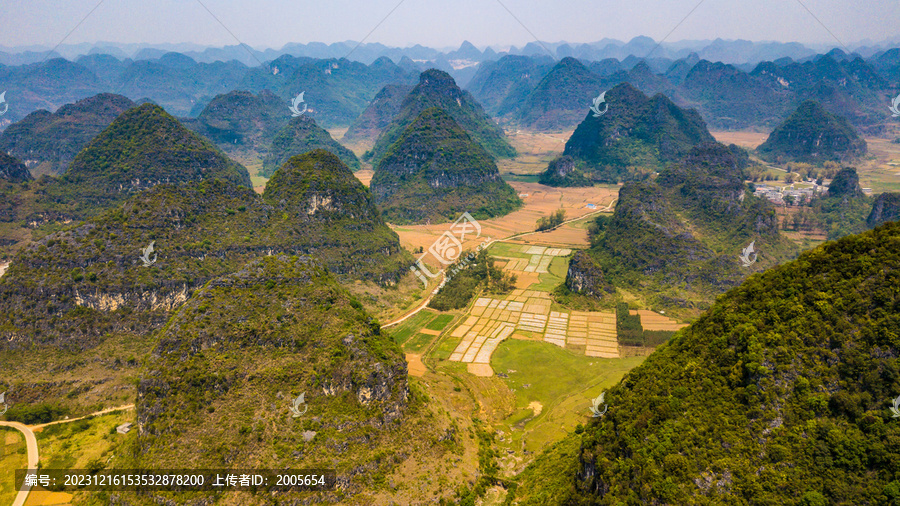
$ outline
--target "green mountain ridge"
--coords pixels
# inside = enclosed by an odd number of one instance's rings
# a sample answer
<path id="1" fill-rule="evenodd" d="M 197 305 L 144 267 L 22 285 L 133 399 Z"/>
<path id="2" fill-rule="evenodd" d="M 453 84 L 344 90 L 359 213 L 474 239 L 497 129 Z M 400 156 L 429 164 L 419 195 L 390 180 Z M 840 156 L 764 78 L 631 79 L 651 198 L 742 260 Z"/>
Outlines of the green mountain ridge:
<path id="1" fill-rule="evenodd" d="M 590 111 L 567 141 L 563 155 L 574 158 L 578 170 L 595 181 L 612 183 L 648 177 L 652 172 L 662 169 L 665 164 L 677 161 L 686 155 L 694 146 L 715 141 L 696 110 L 682 110 L 661 93 L 649 98 L 628 83 L 622 83 L 606 92 L 605 99 L 609 109 L 599 117 Z"/>
<path id="2" fill-rule="evenodd" d="M 0 151 L 0 179 L 13 183 L 19 183 L 32 180 L 33 178 L 26 165 L 16 158 L 4 152 Z"/>
<path id="3" fill-rule="evenodd" d="M 57 175 L 64 173 L 80 151 L 97 135 L 107 127 L 122 113 L 136 104 L 124 96 L 107 93 L 102 93 L 61 107 L 54 113 L 43 110 L 33 112 L 21 120 L 7 127 L 0 135 L 0 150 L 25 161 L 31 170 L 38 175 L 44 174 Z"/>
<path id="4" fill-rule="evenodd" d="M 320 150 L 292 158 L 274 175 L 263 196 L 231 181 L 212 180 L 180 185 L 158 185 L 72 229 L 52 234 L 30 245 L 15 257 L 0 282 L 0 334 L 5 348 L 20 348 L 35 344 L 49 344 L 60 348 L 85 349 L 96 345 L 107 333 L 143 334 L 162 324 L 168 315 L 208 280 L 233 272 L 250 260 L 270 254 L 310 254 L 341 279 L 373 281 L 386 286 L 396 283 L 412 263 L 412 257 L 400 246 L 398 236 L 383 223 L 368 191 L 334 155 Z M 153 252 L 141 254 L 152 242 Z M 146 266 L 142 256 L 153 262 Z"/>
<path id="5" fill-rule="evenodd" d="M 436 441 L 442 424 L 433 417 L 422 419 L 422 400 L 410 394 L 404 357 L 397 345 L 343 288 L 309 258 L 275 255 L 252 261 L 235 273 L 212 280 L 192 296 L 167 323 L 139 381 L 137 408 L 138 435 L 130 449 L 129 464 L 144 468 L 168 467 L 175 460 L 191 468 L 242 467 L 333 469 L 341 477 L 338 489 L 332 491 L 280 493 L 277 500 L 302 499 L 320 504 L 370 490 L 372 475 L 388 472 L 427 441 Z M 301 416 L 292 416 L 293 401 L 302 394 Z M 255 499 L 234 494 L 241 504 Z"/>
<path id="6" fill-rule="evenodd" d="M 130 109 L 122 114 L 77 155 L 66 174 L 48 188 L 40 203 L 49 213 L 76 218 L 85 218 L 118 205 L 132 194 L 162 183 L 178 183 L 219 178 L 250 187 L 251 183 L 246 169 L 228 158 L 209 142 L 185 128 L 173 117 L 156 105 L 145 104 Z"/>
<path id="7" fill-rule="evenodd" d="M 497 167 L 489 153 L 460 127 L 448 113 L 437 107 L 424 110 L 388 150 L 376 167 L 370 188 L 386 220 L 395 223 L 412 223 L 453 221 L 464 212 L 470 212 L 476 219 L 503 215 L 519 207 L 521 203 L 514 189 L 501 179 Z"/>
<path id="8" fill-rule="evenodd" d="M 360 169 L 360 162 L 354 153 L 333 139 L 330 133 L 318 126 L 312 118 L 302 115 L 294 118 L 275 135 L 264 159 L 261 175 L 270 176 L 294 155 L 301 154 L 318 149 L 323 149 L 332 153 L 339 157 L 341 161 L 355 172 Z"/>
<path id="9" fill-rule="evenodd" d="M 413 85 L 387 85 L 379 91 L 359 117 L 357 117 L 343 136 L 342 140 L 349 141 L 369 140 L 374 142 L 381 133 L 399 113 L 406 97 L 407 97 L 414 87 Z"/>
<path id="10" fill-rule="evenodd" d="M 818 101 L 808 100 L 800 105 L 795 112 L 776 128 L 769 136 L 766 141 L 757 148 L 759 155 L 767 160 L 780 162 L 793 161 L 820 164 L 829 161 L 846 162 L 863 156 L 867 151 L 866 141 L 859 136 L 855 130 L 845 118 L 834 115 L 826 111 Z"/>
<path id="11" fill-rule="evenodd" d="M 558 449 L 554 454 L 574 461 L 557 462 L 567 474 L 554 480 L 557 504 L 893 504 L 900 499 L 900 477 L 894 463 L 900 460 L 900 428 L 888 409 L 900 389 L 900 371 L 897 362 L 900 305 L 895 288 L 900 267 L 900 223 L 889 223 L 869 232 L 826 243 L 788 263 L 754 275 L 716 301 L 701 318 L 677 334 L 605 394 L 608 412 L 588 424 L 573 457 Z M 520 489 L 523 498 L 549 494 L 547 476 Z"/>
<path id="12" fill-rule="evenodd" d="M 516 119 L 522 126 L 539 130 L 555 130 L 569 128 L 577 124 L 592 104 L 592 99 L 599 95 L 604 89 L 601 77 L 593 73 L 579 61 L 572 57 L 566 57 L 559 61 L 539 82 L 520 106 Z"/>
<path id="13" fill-rule="evenodd" d="M 599 278 L 593 267 L 583 274 L 570 264 L 569 278 L 583 276 L 602 280 L 587 285 L 611 283 L 617 286 L 630 287 L 649 295 L 654 303 L 662 306 L 703 308 L 724 291 L 736 285 L 748 275 L 776 264 L 795 252 L 795 246 L 780 235 L 774 207 L 767 201 L 754 197 L 747 191 L 743 181 L 742 161 L 731 148 L 718 144 L 705 144 L 695 148 L 680 162 L 663 169 L 655 180 L 627 183 L 620 189 L 615 212 L 611 218 L 599 217 L 592 239 L 592 247 L 587 252 L 603 275 Z M 754 245 L 751 267 L 743 267 L 740 258 L 752 241 Z"/>
<path id="14" fill-rule="evenodd" d="M 477 142 L 495 158 L 507 158 L 516 156 L 516 151 L 507 141 L 502 131 L 485 112 L 469 93 L 461 90 L 447 73 L 433 68 L 421 73 L 419 82 L 405 98 L 399 112 L 382 132 L 372 149 L 370 158 L 373 166 L 377 166 L 390 148 L 424 110 L 434 107 L 441 108 L 448 114 Z"/>
<path id="15" fill-rule="evenodd" d="M 276 134 L 287 124 L 291 117 L 287 103 L 266 89 L 255 95 L 248 91 L 233 91 L 223 95 L 219 95 L 211 100 L 195 119 L 181 119 L 183 125 L 208 139 L 225 152 L 233 156 L 265 156 Z"/>

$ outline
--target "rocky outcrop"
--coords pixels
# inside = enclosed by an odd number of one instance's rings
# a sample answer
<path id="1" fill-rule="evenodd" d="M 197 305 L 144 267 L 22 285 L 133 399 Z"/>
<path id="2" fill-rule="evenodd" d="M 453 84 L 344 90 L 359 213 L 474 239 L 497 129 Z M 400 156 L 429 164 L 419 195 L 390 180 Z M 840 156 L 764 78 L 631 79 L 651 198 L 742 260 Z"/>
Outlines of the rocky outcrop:
<path id="1" fill-rule="evenodd" d="M 571 291 L 599 297 L 615 292 L 615 288 L 606 280 L 600 267 L 585 251 L 576 251 L 570 262 L 565 282 L 567 288 Z"/>
<path id="2" fill-rule="evenodd" d="M 548 168 L 540 175 L 539 183 L 550 186 L 559 187 L 569 187 L 592 186 L 593 182 L 584 175 L 581 170 L 576 167 L 576 162 L 574 158 L 566 154 L 555 159 L 548 164 Z"/>
<path id="3" fill-rule="evenodd" d="M 32 180 L 33 178 L 26 166 L 19 160 L 9 155 L 4 152 L 0 152 L 0 179 L 15 183 Z"/>
<path id="4" fill-rule="evenodd" d="M 875 200 L 873 204 L 872 210 L 867 219 L 867 224 L 871 229 L 883 223 L 900 219 L 900 193 L 881 193 Z"/>

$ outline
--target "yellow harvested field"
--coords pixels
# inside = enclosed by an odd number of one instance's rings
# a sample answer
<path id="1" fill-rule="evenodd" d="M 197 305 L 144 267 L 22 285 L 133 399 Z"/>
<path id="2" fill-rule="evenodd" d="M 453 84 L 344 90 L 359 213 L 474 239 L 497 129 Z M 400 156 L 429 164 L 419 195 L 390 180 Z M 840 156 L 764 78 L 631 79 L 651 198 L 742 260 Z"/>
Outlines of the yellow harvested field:
<path id="1" fill-rule="evenodd" d="M 519 210 L 502 217 L 477 221 L 481 229 L 480 237 L 472 234 L 463 242 L 463 248 L 473 250 L 487 239 L 502 239 L 515 234 L 530 233 L 520 238 L 509 241 L 524 244 L 536 244 L 572 248 L 585 248 L 589 246 L 586 227 L 580 224 L 566 224 L 551 232 L 533 233 L 537 220 L 561 208 L 566 209 L 566 220 L 582 217 L 607 207 L 617 198 L 618 186 L 598 186 L 586 188 L 569 188 L 557 189 L 534 183 L 511 182 L 510 184 L 521 194 L 529 196 L 522 197 L 524 204 Z M 414 225 L 391 225 L 392 229 L 400 236 L 401 244 L 409 250 L 416 251 L 421 247 L 425 253 L 441 235 L 451 229 L 452 223 Z M 422 262 L 431 267 L 439 267 L 432 255 L 426 253 Z M 363 178 L 362 170 L 356 176 Z"/>
<path id="2" fill-rule="evenodd" d="M 717 141 L 726 144 L 735 144 L 746 149 L 754 150 L 767 139 L 769 134 L 765 133 L 744 131 L 714 131 L 710 132 Z"/>
<path id="3" fill-rule="evenodd" d="M 685 323 L 680 323 L 656 312 L 648 310 L 631 310 L 630 313 L 639 315 L 641 320 L 641 325 L 645 330 L 656 331 L 676 331 L 689 325 Z"/>
<path id="4" fill-rule="evenodd" d="M 353 174 L 367 187 L 369 186 L 372 178 L 373 178 L 374 172 L 372 169 L 361 169 Z"/>
<path id="5" fill-rule="evenodd" d="M 405 357 L 408 364 L 408 374 L 415 377 L 422 377 L 427 370 L 424 364 L 421 359 L 421 355 L 417 354 L 405 354 Z"/>

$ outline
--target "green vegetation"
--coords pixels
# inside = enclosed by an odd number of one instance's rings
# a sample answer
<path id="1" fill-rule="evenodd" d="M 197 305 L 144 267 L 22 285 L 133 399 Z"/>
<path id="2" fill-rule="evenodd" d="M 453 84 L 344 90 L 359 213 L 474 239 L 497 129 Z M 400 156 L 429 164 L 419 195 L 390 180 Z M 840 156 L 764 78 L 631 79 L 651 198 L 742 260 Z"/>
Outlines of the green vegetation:
<path id="1" fill-rule="evenodd" d="M 874 201 L 871 212 L 867 218 L 866 222 L 869 227 L 873 228 L 886 222 L 900 220 L 900 193 L 881 193 Z"/>
<path id="2" fill-rule="evenodd" d="M 627 303 L 618 303 L 616 309 L 617 335 L 618 340 L 621 345 L 632 346 L 642 346 L 644 342 L 643 335 L 643 328 L 641 324 L 640 318 L 637 314 L 631 315 Z"/>
<path id="3" fill-rule="evenodd" d="M 446 420 L 427 413 L 424 395 L 408 387 L 404 359 L 399 347 L 335 280 L 308 258 L 273 254 L 251 262 L 237 272 L 219 278 L 197 291 L 166 324 L 138 384 L 137 420 L 143 429 L 131 442 L 122 466 L 165 467 L 175 460 L 189 467 L 252 467 L 263 461 L 273 468 L 314 468 L 326 465 L 349 479 L 341 493 L 350 495 L 379 488 L 375 475 L 387 475 L 413 452 L 427 444 L 435 459 L 444 458 L 449 446 L 436 444 L 446 428 Z M 309 412 L 300 418 L 290 416 L 291 401 L 303 392 Z M 309 499 L 312 493 L 282 496 Z M 352 473 L 364 467 L 368 473 Z"/>
<path id="4" fill-rule="evenodd" d="M 69 412 L 67 409 L 57 404 L 40 403 L 42 404 L 15 404 L 8 409 L 5 414 L 6 419 L 10 421 L 17 421 L 29 425 L 48 423 L 60 418 Z"/>
<path id="5" fill-rule="evenodd" d="M 539 218 L 536 224 L 536 231 L 545 231 L 554 229 L 564 222 L 566 213 L 564 209 L 559 209 L 548 216 Z"/>
<path id="6" fill-rule="evenodd" d="M 845 118 L 831 114 L 816 100 L 805 100 L 796 111 L 772 132 L 764 143 L 757 148 L 759 155 L 767 160 L 780 163 L 791 161 L 805 162 L 820 165 L 827 161 L 848 161 L 865 155 L 867 150 L 866 143 Z"/>
<path id="7" fill-rule="evenodd" d="M 203 109 L 195 119 L 182 120 L 185 126 L 212 141 L 221 149 L 236 158 L 261 158 L 266 155 L 275 135 L 287 124 L 290 117 L 285 101 L 267 90 L 263 90 L 257 96 L 248 91 L 235 90 L 228 93 L 217 95 Z"/>
<path id="8" fill-rule="evenodd" d="M 571 128 L 584 118 L 593 99 L 604 89 L 601 77 L 591 71 L 577 59 L 572 57 L 565 57 L 546 73 L 522 101 L 515 112 L 515 119 L 523 126 L 539 130 L 562 130 Z"/>
<path id="9" fill-rule="evenodd" d="M 608 283 L 646 295 L 645 303 L 669 309 L 702 309 L 718 295 L 751 273 L 776 264 L 794 253 L 796 247 L 780 234 L 774 208 L 769 202 L 747 194 L 739 161 L 729 148 L 718 143 L 696 147 L 682 162 L 663 169 L 654 181 L 627 183 L 620 191 L 616 209 L 611 219 L 598 218 L 589 231 L 592 247 L 586 253 L 587 259 L 576 256 L 570 264 L 567 285 L 571 291 L 591 291 L 601 297 Z M 751 267 L 743 267 L 740 258 L 742 250 L 753 241 L 758 259 Z"/>
<path id="10" fill-rule="evenodd" d="M 385 153 L 376 167 L 370 188 L 386 220 L 395 224 L 455 221 L 463 212 L 468 212 L 478 220 L 507 214 L 522 205 L 514 189 L 502 180 L 491 155 L 468 135 L 449 114 L 438 108 L 430 108 L 420 114 Z"/>
<path id="11" fill-rule="evenodd" d="M 537 182 L 545 185 L 557 187 L 578 187 L 591 186 L 594 184 L 592 180 L 584 175 L 581 169 L 577 168 L 575 159 L 567 155 L 562 155 L 550 162 L 546 170 L 540 174 Z"/>
<path id="12" fill-rule="evenodd" d="M 652 348 L 664 343 L 674 335 L 675 331 L 652 331 L 646 330 L 642 327 L 640 316 L 636 314 L 631 314 L 627 303 L 619 302 L 616 307 L 617 323 L 617 338 L 620 345 L 627 346 L 640 346 Z"/>
<path id="13" fill-rule="evenodd" d="M 135 105 L 131 100 L 123 96 L 109 93 L 102 93 L 73 103 L 64 105 L 53 113 L 43 110 L 33 112 L 20 121 L 8 126 L 0 135 L 0 151 L 30 162 L 33 173 L 40 175 L 47 174 L 55 176 L 64 173 L 77 154 L 97 135 L 122 113 Z"/>
<path id="14" fill-rule="evenodd" d="M 376 140 L 379 135 L 400 112 L 405 99 L 413 89 L 413 85 L 405 85 L 389 84 L 382 88 L 359 117 L 355 119 L 343 137 L 342 141 Z"/>
<path id="15" fill-rule="evenodd" d="M 479 291 L 483 290 L 493 294 L 502 294 L 514 289 L 516 277 L 496 267 L 493 260 L 485 250 L 480 250 L 476 253 L 463 252 L 459 259 L 447 271 L 448 280 L 441 289 L 432 299 L 429 303 L 429 307 L 442 311 L 462 308 L 467 306 L 472 299 Z"/>
<path id="16" fill-rule="evenodd" d="M 122 114 L 96 137 L 76 156 L 69 169 L 55 184 L 48 185 L 39 202 L 41 212 L 79 219 L 94 216 L 107 209 L 115 207 L 136 193 L 162 183 L 174 184 L 215 179 L 221 179 L 250 187 L 251 181 L 245 168 L 229 159 L 208 141 L 188 130 L 161 108 L 148 103 L 128 110 Z"/>
<path id="17" fill-rule="evenodd" d="M 717 300 L 711 309 L 663 346 L 607 393 L 608 413 L 584 429 L 576 474 L 568 474 L 569 482 L 553 478 L 558 496 L 573 495 L 568 504 L 892 504 L 900 481 L 894 462 L 900 461 L 900 451 L 895 443 L 900 433 L 888 407 L 900 388 L 900 373 L 894 355 L 900 310 L 895 288 L 900 267 L 900 224 L 891 222 L 868 232 L 825 244 L 788 263 L 753 276 Z M 550 466 L 566 473 L 567 465 Z"/>
<path id="18" fill-rule="evenodd" d="M 685 110 L 678 107 L 661 93 L 649 98 L 628 83 L 622 83 L 609 90 L 605 97 L 610 106 L 608 112 L 597 118 L 590 112 L 567 141 L 563 155 L 571 157 L 575 162 L 572 170 L 576 169 L 594 181 L 611 183 L 645 179 L 669 163 L 681 160 L 693 147 L 703 143 L 715 142 L 699 114 L 694 110 Z"/>
<path id="19" fill-rule="evenodd" d="M 275 135 L 267 155 L 264 160 L 261 175 L 269 177 L 293 156 L 301 154 L 318 149 L 323 149 L 334 154 L 353 171 L 359 170 L 360 166 L 359 160 L 351 151 L 334 140 L 328 132 L 317 125 L 314 120 L 304 115 L 302 115 L 293 119 Z"/>
<path id="20" fill-rule="evenodd" d="M 827 193 L 813 200 L 810 204 L 811 212 L 803 215 L 811 224 L 826 231 L 828 239 L 836 239 L 850 234 L 859 233 L 867 229 L 867 218 L 873 209 L 873 200 L 865 195 L 860 187 L 858 175 L 855 168 L 848 167 L 839 171 L 834 177 Z"/>
<path id="21" fill-rule="evenodd" d="M 132 198 L 123 205 L 72 229 L 46 237 L 17 256 L 0 284 L 0 335 L 25 342 L 48 343 L 79 349 L 94 346 L 109 333 L 142 334 L 156 329 L 193 290 L 214 278 L 233 272 L 250 259 L 269 254 L 313 254 L 329 271 L 344 278 L 368 280 L 387 286 L 397 282 L 413 260 L 399 244 L 398 236 L 383 223 L 368 191 L 334 155 L 320 150 L 292 158 L 273 177 L 262 197 L 245 187 L 218 180 L 202 182 L 194 186 L 159 185 Z M 147 268 L 140 259 L 141 250 L 153 242 L 157 261 Z"/>
<path id="22" fill-rule="evenodd" d="M 469 93 L 461 90 L 450 75 L 440 70 L 430 69 L 421 74 L 418 85 L 406 96 L 397 114 L 390 123 L 385 127 L 368 156 L 376 167 L 393 146 L 424 111 L 430 108 L 440 108 L 447 114 L 478 144 L 494 158 L 510 158 L 516 156 L 516 151 L 508 142 L 502 132 Z"/>

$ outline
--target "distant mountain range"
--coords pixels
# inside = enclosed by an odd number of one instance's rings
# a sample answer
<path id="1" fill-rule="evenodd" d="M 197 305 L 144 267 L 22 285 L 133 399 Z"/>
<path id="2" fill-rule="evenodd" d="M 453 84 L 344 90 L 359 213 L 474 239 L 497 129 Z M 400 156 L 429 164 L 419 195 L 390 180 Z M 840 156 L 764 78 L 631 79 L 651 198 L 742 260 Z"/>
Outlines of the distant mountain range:
<path id="1" fill-rule="evenodd" d="M 413 60 L 443 60 L 449 62 L 478 62 L 496 59 L 505 55 L 521 55 L 530 56 L 541 54 L 561 59 L 569 56 L 589 60 L 612 58 L 621 60 L 631 56 L 643 58 L 651 55 L 655 58 L 676 60 L 696 52 L 701 58 L 728 63 L 751 63 L 782 58 L 802 59 L 835 48 L 828 45 L 806 45 L 794 42 L 754 41 L 737 39 L 691 40 L 658 43 L 650 37 L 636 36 L 628 42 L 609 38 L 586 43 L 534 41 L 522 46 L 490 46 L 480 49 L 467 40 L 457 48 L 435 48 L 418 45 L 403 47 L 392 47 L 377 43 L 362 43 L 347 41 L 328 44 L 318 42 L 286 44 L 279 49 L 271 48 L 260 50 L 244 45 L 213 47 L 187 43 L 179 44 L 128 44 L 104 42 L 60 45 L 53 53 L 48 53 L 49 48 L 36 46 L 20 47 L 0 47 L 0 64 L 9 65 L 28 64 L 55 57 L 74 59 L 80 56 L 96 54 L 108 54 L 124 60 L 130 58 L 136 60 L 156 59 L 168 52 L 180 52 L 199 62 L 207 63 L 235 60 L 250 66 L 285 55 L 323 59 L 352 57 L 355 61 L 370 63 L 383 56 L 396 60 L 406 57 Z M 866 57 L 898 45 L 898 40 L 851 44 L 850 49 Z"/>
<path id="2" fill-rule="evenodd" d="M 831 113 L 841 115 L 865 133 L 881 134 L 892 121 L 887 109 L 890 98 L 900 93 L 900 48 L 848 54 L 838 48 L 821 54 L 791 51 L 771 53 L 773 58 L 742 63 L 721 56 L 721 51 L 677 51 L 677 60 L 655 52 L 647 58 L 653 41 L 636 39 L 627 44 L 605 43 L 611 51 L 594 53 L 572 49 L 551 57 L 540 45 L 518 54 L 490 51 L 481 52 L 469 44 L 447 54 L 417 47 L 406 54 L 389 52 L 365 63 L 338 56 L 323 58 L 280 53 L 246 63 L 233 59 L 225 61 L 197 61 L 186 54 L 145 50 L 143 59 L 121 59 L 104 53 L 79 56 L 73 62 L 59 57 L 21 65 L 0 67 L 0 90 L 5 90 L 9 111 L 0 118 L 0 130 L 39 109 L 55 111 L 58 107 L 105 91 L 120 94 L 137 103 L 152 101 L 177 117 L 197 117 L 216 96 L 240 90 L 257 94 L 267 89 L 286 105 L 302 92 L 307 113 L 325 128 L 350 127 L 369 106 L 377 102 L 393 107 L 378 94 L 386 85 L 413 86 L 421 72 L 432 67 L 447 73 L 462 87 L 468 89 L 490 114 L 514 126 L 547 130 L 572 129 L 592 98 L 624 81 L 651 95 L 661 91 L 680 106 L 697 108 L 713 129 L 772 129 L 806 99 L 816 99 Z"/>

